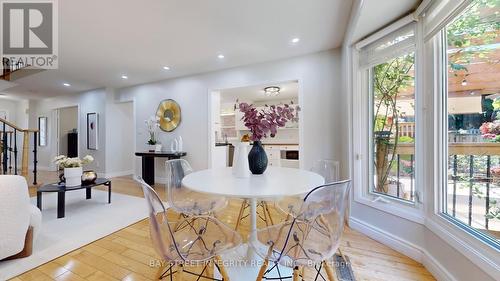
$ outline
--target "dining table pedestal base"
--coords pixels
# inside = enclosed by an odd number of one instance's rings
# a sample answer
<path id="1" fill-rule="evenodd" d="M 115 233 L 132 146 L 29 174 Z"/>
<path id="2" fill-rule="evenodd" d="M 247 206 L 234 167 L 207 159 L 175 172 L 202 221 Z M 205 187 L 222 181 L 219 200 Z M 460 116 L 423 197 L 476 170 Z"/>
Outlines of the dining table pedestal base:
<path id="1" fill-rule="evenodd" d="M 259 273 L 261 267 L 264 262 L 264 259 L 257 255 L 249 245 L 246 243 L 233 250 L 227 252 L 221 255 L 222 261 L 229 276 L 230 280 L 252 281 L 256 279 Z M 293 269 L 285 266 L 279 266 L 279 273 L 276 267 L 265 275 L 267 279 L 280 280 L 275 278 L 281 277 L 283 278 L 293 276 Z M 213 276 L 216 278 L 221 278 L 220 274 L 216 269 Z M 250 261 L 248 258 L 250 254 L 255 256 Z M 268 268 L 274 267 L 274 264 L 270 263 Z"/>

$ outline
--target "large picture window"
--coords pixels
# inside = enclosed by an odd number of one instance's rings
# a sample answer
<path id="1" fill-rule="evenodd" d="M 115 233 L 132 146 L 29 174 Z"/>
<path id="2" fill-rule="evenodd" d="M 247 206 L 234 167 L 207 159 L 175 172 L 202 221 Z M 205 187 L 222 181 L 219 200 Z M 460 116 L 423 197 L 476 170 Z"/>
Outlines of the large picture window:
<path id="1" fill-rule="evenodd" d="M 372 120 L 371 124 L 372 128 L 373 173 L 372 192 L 409 201 L 415 200 L 415 186 L 414 182 L 415 162 L 415 86 L 414 65 L 415 57 L 413 52 L 389 60 L 375 66 L 371 70 L 371 78 Z"/>
<path id="2" fill-rule="evenodd" d="M 412 203 L 416 202 L 415 177 L 416 165 L 415 146 L 417 131 L 415 83 L 415 61 L 416 55 L 415 36 L 416 24 L 412 22 L 362 48 L 360 55 L 360 64 L 363 71 L 367 73 L 364 83 L 368 84 L 369 108 L 368 122 L 369 154 L 369 182 L 368 193 L 386 198 L 396 199 L 405 202 Z"/>
<path id="3" fill-rule="evenodd" d="M 446 95 L 447 113 L 447 170 L 446 182 L 443 192 L 443 213 L 455 223 L 498 246 L 500 237 L 500 35 L 500 0 L 476 0 L 446 27 L 443 38 L 447 63 L 447 91 Z"/>

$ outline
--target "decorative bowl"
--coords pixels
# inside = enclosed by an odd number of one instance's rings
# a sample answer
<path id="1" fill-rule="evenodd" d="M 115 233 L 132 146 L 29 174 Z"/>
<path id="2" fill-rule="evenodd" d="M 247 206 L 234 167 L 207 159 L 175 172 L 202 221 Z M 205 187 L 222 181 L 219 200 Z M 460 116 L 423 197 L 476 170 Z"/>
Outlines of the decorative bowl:
<path id="1" fill-rule="evenodd" d="M 94 183 L 97 178 L 97 174 L 93 171 L 89 170 L 91 171 L 84 171 L 82 175 L 82 184 L 86 185 Z"/>

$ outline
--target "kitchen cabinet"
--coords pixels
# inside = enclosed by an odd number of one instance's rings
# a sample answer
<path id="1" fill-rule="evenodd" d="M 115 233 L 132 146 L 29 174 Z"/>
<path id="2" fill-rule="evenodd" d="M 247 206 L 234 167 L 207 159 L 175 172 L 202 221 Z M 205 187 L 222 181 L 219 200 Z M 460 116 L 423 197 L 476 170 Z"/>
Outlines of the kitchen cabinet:
<path id="1" fill-rule="evenodd" d="M 268 159 L 268 166 L 298 168 L 299 168 L 299 159 L 286 159 L 286 151 L 298 151 L 299 149 L 298 145 L 269 145 L 265 144 L 264 146 Z"/>
<path id="2" fill-rule="evenodd" d="M 212 168 L 214 168 L 227 167 L 228 161 L 228 146 L 224 145 L 225 146 L 215 146 L 215 147 L 212 151 L 212 158 L 211 160 L 212 164 Z"/>
<path id="3" fill-rule="evenodd" d="M 243 113 L 238 110 L 238 111 L 235 112 L 235 127 L 237 131 L 248 130 L 248 128 L 246 128 L 242 119 L 244 115 Z"/>
<path id="4" fill-rule="evenodd" d="M 280 151 L 279 146 L 269 146 L 265 145 L 264 148 L 266 152 L 268 159 L 268 165 L 271 166 L 280 166 Z"/>

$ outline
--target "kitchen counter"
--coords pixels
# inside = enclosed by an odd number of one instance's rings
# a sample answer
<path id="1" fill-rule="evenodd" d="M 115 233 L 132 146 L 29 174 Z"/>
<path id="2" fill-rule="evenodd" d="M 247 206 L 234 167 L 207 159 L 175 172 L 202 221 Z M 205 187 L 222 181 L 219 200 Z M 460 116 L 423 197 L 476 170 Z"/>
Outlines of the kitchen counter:
<path id="1" fill-rule="evenodd" d="M 229 146 L 233 144 L 231 143 L 215 143 L 216 148 L 218 146 Z"/>

